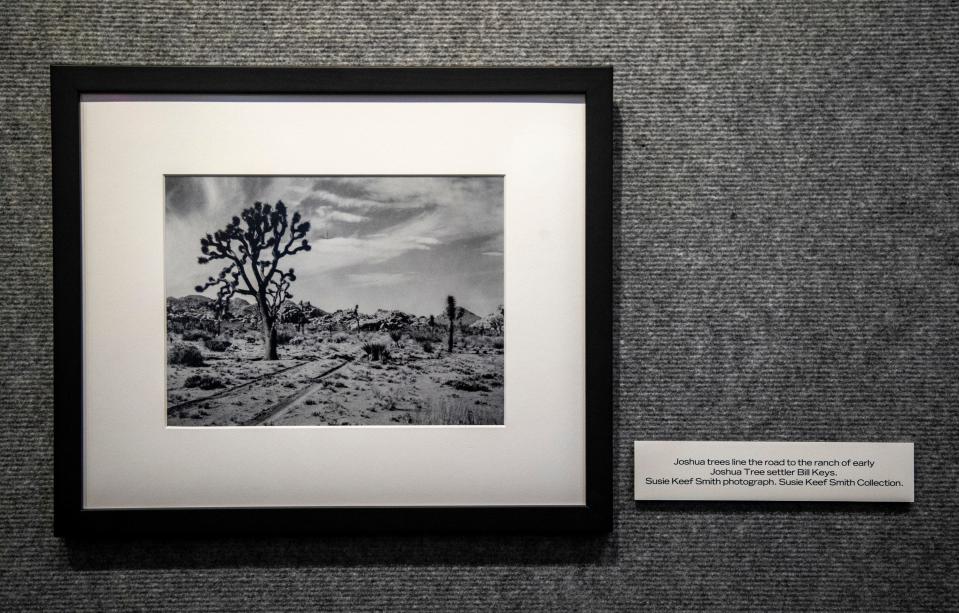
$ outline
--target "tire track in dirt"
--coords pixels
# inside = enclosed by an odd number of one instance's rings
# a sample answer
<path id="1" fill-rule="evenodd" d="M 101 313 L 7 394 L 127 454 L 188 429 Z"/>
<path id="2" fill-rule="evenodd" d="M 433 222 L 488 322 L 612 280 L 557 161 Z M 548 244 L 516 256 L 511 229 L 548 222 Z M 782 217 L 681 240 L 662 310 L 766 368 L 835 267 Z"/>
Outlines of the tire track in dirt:
<path id="1" fill-rule="evenodd" d="M 306 361 L 301 363 L 282 368 L 274 372 L 264 374 L 239 385 L 209 395 L 196 398 L 168 407 L 168 416 L 175 417 L 175 412 L 207 400 L 222 398 L 244 388 L 248 387 L 265 379 L 279 375 L 294 369 L 301 368 L 314 362 L 312 361 Z"/>
<path id="2" fill-rule="evenodd" d="M 354 361 L 354 359 L 350 358 L 345 360 L 341 363 L 325 371 L 312 379 L 312 384 L 305 387 L 299 391 L 285 398 L 275 405 L 264 410 L 248 420 L 239 424 L 242 426 L 256 426 L 263 425 L 269 420 L 280 416 L 300 400 L 321 387 L 325 378 L 335 372 Z"/>

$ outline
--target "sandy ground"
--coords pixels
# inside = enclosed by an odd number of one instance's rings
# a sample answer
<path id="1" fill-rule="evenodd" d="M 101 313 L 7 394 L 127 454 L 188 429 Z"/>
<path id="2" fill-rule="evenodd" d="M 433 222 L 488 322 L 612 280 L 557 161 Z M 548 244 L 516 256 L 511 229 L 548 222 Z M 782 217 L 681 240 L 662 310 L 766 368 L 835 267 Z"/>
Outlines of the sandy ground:
<path id="1" fill-rule="evenodd" d="M 234 344 L 224 352 L 209 351 L 201 341 L 185 341 L 173 334 L 170 343 L 195 345 L 203 354 L 206 367 L 168 366 L 168 426 L 293 425 L 314 425 L 503 424 L 503 352 L 491 337 L 473 336 L 458 340 L 454 353 L 448 353 L 441 341 L 428 353 L 408 335 L 396 343 L 384 333 L 340 333 L 335 335 L 305 332 L 279 348 L 280 361 L 261 360 L 262 347 L 257 334 L 240 331 L 225 336 Z M 363 342 L 383 342 L 392 354 L 386 362 L 369 360 L 362 349 Z M 225 386 L 208 390 L 185 386 L 189 376 L 207 376 Z"/>

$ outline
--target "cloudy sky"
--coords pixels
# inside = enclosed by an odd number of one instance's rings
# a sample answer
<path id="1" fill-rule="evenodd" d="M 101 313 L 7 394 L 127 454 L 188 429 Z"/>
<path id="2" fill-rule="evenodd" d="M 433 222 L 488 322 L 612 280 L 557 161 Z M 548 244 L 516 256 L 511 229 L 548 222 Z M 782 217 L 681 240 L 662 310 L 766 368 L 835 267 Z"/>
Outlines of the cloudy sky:
<path id="1" fill-rule="evenodd" d="M 279 200 L 311 222 L 310 241 L 313 250 L 296 254 L 283 260 L 283 268 L 293 267 L 298 275 L 292 289 L 295 300 L 307 300 L 327 311 L 359 304 L 361 312 L 371 312 L 378 308 L 395 309 L 422 315 L 442 312 L 447 294 L 454 294 L 461 305 L 482 316 L 503 302 L 503 177 L 215 177 L 167 176 L 166 180 L 165 255 L 167 296 L 195 294 L 194 287 L 224 267 L 222 261 L 198 265 L 201 236 L 226 226 L 232 217 L 256 201 L 274 204 Z"/>

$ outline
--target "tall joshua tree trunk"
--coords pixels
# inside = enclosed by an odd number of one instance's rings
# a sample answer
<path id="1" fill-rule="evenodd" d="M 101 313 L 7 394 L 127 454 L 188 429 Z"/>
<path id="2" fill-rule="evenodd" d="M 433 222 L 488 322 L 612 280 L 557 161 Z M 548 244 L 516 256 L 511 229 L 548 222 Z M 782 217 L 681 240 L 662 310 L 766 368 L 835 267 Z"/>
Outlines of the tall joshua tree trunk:
<path id="1" fill-rule="evenodd" d="M 277 345 L 277 338 L 276 323 L 261 306 L 260 313 L 261 330 L 264 341 L 264 360 L 278 360 Z"/>
<path id="2" fill-rule="evenodd" d="M 276 350 L 276 327 L 277 317 L 273 317 L 270 311 L 270 302 L 264 294 L 258 301 L 257 307 L 260 312 L 260 332 L 263 336 L 263 360 L 275 360 L 279 359 Z"/>

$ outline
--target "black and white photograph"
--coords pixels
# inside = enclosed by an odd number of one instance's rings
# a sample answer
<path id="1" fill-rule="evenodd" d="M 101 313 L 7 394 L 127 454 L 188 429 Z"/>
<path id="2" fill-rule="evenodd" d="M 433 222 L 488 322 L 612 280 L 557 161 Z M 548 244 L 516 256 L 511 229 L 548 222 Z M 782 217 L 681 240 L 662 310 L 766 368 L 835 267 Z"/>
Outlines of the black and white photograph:
<path id="1" fill-rule="evenodd" d="M 181 427 L 232 426 L 504 425 L 504 299 L 503 233 L 504 180 L 502 176 L 194 176 L 165 176 L 164 254 L 167 337 L 167 425 Z"/>

